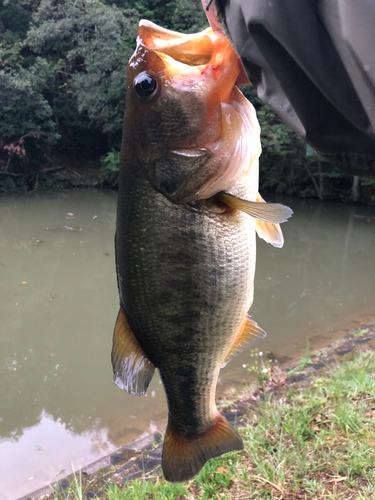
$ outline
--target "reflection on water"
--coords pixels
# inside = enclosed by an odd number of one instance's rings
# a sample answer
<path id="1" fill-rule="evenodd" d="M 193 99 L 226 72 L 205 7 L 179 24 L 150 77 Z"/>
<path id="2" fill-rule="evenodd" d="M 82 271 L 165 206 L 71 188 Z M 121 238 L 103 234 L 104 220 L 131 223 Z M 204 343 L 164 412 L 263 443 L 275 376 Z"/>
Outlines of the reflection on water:
<path id="1" fill-rule="evenodd" d="M 69 473 L 72 461 L 75 467 L 83 466 L 149 430 L 151 418 L 159 427 L 166 423 L 166 408 L 163 389 L 157 376 L 152 380 L 147 397 L 140 398 L 123 393 L 113 384 L 110 357 L 112 332 L 118 310 L 113 243 L 115 224 L 116 194 L 89 190 L 75 192 L 0 199 L 0 455 L 0 499 L 11 500 L 42 486 L 65 469 Z M 290 358 L 304 350 L 308 338 L 312 346 L 319 346 L 357 326 L 359 322 L 375 317 L 375 227 L 374 210 L 290 200 L 286 201 L 296 213 L 283 228 L 286 244 L 280 251 L 258 239 L 255 301 L 250 314 L 269 334 L 260 346 L 263 351 L 271 350 Z M 221 375 L 219 390 L 244 379 L 246 372 L 241 365 L 249 361 L 248 352 L 244 352 L 228 365 Z"/>
<path id="2" fill-rule="evenodd" d="M 90 430 L 79 433 L 69 430 L 61 420 L 54 421 L 53 417 L 43 412 L 39 417 L 39 423 L 30 428 L 24 429 L 22 436 L 17 439 L 4 439 L 1 445 L 0 464 L 1 478 L 13 477 L 13 481 L 5 482 L 1 489 L 0 499 L 13 498 L 22 495 L 25 488 L 29 491 L 35 490 L 39 486 L 41 481 L 45 483 L 51 482 L 92 461 L 111 452 L 116 447 L 107 440 L 107 429 L 102 428 L 100 420 L 91 421 L 92 426 Z M 72 457 L 71 464 L 67 463 L 66 457 Z"/>

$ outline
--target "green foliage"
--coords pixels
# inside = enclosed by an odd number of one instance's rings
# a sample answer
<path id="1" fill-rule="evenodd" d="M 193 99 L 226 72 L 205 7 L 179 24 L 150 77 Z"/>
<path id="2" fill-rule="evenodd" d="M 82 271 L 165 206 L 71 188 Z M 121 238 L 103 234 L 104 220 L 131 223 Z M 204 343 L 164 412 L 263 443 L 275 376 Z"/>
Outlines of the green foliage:
<path id="1" fill-rule="evenodd" d="M 81 156 L 105 156 L 99 181 L 102 185 L 115 186 L 117 177 L 116 152 L 120 145 L 126 94 L 126 64 L 135 46 L 136 28 L 140 18 L 146 18 L 169 29 L 184 32 L 198 32 L 208 25 L 200 0 L 0 0 L 0 171 L 33 174 L 40 164 L 55 152 L 62 153 L 79 152 Z M 255 106 L 261 126 L 263 154 L 260 159 L 260 191 L 265 192 L 340 201 L 356 200 L 375 205 L 375 179 L 356 180 L 343 174 L 334 164 L 318 156 L 276 115 L 258 99 L 255 89 L 249 86 L 244 89 L 245 94 Z M 6 180 L 6 186 L 18 181 Z M 3 190 L 5 181 L 2 175 Z"/>
<path id="2" fill-rule="evenodd" d="M 22 40 L 26 35 L 31 17 L 38 5 L 40 0 L 2 0 L 0 3 L 0 33 L 7 31 L 12 33 Z"/>
<path id="3" fill-rule="evenodd" d="M 101 167 L 99 176 L 98 181 L 98 185 L 112 188 L 117 186 L 119 170 L 120 152 L 116 151 L 111 151 L 101 158 Z"/>
<path id="4" fill-rule="evenodd" d="M 200 0 L 176 0 L 172 1 L 154 0 L 100 0 L 107 5 L 115 5 L 121 8 L 128 9 L 133 9 L 139 13 L 139 18 L 143 18 L 148 19 L 166 28 L 176 31 L 194 33 L 208 27 L 208 23 L 203 9 Z"/>
<path id="5" fill-rule="evenodd" d="M 106 3 L 110 4 L 112 3 L 120 7 L 128 9 L 134 8 L 139 14 L 140 18 L 146 18 L 164 27 L 168 28 L 172 27 L 171 21 L 175 10 L 177 6 L 177 1 L 159 0 L 112 0 L 107 0 Z"/>
<path id="6" fill-rule="evenodd" d="M 25 177 L 14 177 L 10 175 L 4 174 L 0 172 L 0 194 L 19 194 L 27 191 L 28 187 Z"/>
<path id="7" fill-rule="evenodd" d="M 0 125 L 0 165 L 2 169 L 11 172 L 24 172 L 28 170 L 32 172 L 36 167 L 50 151 L 53 143 L 56 138 L 55 131 L 55 125 L 52 119 L 52 109 L 43 95 L 43 74 L 45 67 L 45 62 L 38 59 L 34 67 L 30 70 L 19 68 L 18 71 L 0 72 L 0 114 L 1 118 Z"/>
<path id="8" fill-rule="evenodd" d="M 255 375 L 259 384 L 264 384 L 262 383 L 270 379 L 272 371 L 272 361 L 269 359 L 263 357 L 263 352 L 256 349 L 251 349 L 250 356 L 252 358 L 254 358 L 250 364 L 246 365 L 246 368 L 250 373 Z"/>
<path id="9" fill-rule="evenodd" d="M 181 32 L 190 33 L 196 33 L 208 27 L 207 19 L 201 4 L 201 0 L 176 0 L 176 7 L 172 16 L 171 22 L 172 24 L 171 29 Z"/>
<path id="10" fill-rule="evenodd" d="M 107 490 L 108 500 L 147 500 L 151 499 L 156 500 L 169 500 L 186 498 L 188 494 L 188 490 L 185 485 L 168 483 L 163 479 L 155 481 L 157 482 L 144 480 L 127 483 L 126 482 L 121 491 L 116 484 L 111 484 Z"/>
<path id="11" fill-rule="evenodd" d="M 98 134 L 107 138 L 107 142 L 118 144 L 121 136 L 123 113 L 125 105 L 126 85 L 126 64 L 132 52 L 130 46 L 135 40 L 138 17 L 134 11 L 124 11 L 115 6 L 109 7 L 95 0 L 59 0 L 42 0 L 39 8 L 33 18 L 33 23 L 23 44 L 37 54 L 45 58 L 54 69 L 54 77 L 51 83 L 54 96 L 54 113 L 57 121 L 61 120 L 68 130 L 83 124 L 88 136 Z M 96 141 L 87 141 L 93 148 Z"/>
<path id="12" fill-rule="evenodd" d="M 52 111 L 48 103 L 44 98 L 42 94 L 43 86 L 43 79 L 40 75 L 45 68 L 45 61 L 38 59 L 34 67 L 30 70 L 21 69 L 17 72 L 3 73 L 0 79 L 0 90 L 2 98 L 0 102 L 0 112 L 2 119 L 0 122 L 0 135 L 2 138 L 19 136 L 32 131 L 39 131 L 52 132 L 55 126 L 51 119 Z"/>

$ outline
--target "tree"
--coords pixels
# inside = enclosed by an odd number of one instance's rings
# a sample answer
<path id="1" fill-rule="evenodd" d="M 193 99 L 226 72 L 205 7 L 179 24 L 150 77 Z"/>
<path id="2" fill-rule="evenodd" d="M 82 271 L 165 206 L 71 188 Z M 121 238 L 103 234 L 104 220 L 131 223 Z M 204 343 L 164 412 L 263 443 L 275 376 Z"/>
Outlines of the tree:
<path id="1" fill-rule="evenodd" d="M 200 0 L 177 0 L 175 9 L 171 19 L 171 29 L 182 32 L 189 33 L 196 33 L 208 27 L 208 23 Z"/>
<path id="2" fill-rule="evenodd" d="M 126 65 L 132 51 L 131 46 L 135 40 L 138 17 L 135 11 L 123 11 L 114 5 L 110 7 L 95 0 L 42 0 L 36 13 L 24 44 L 36 54 L 46 59 L 54 69 L 51 94 L 49 99 L 52 104 L 56 122 L 64 129 L 84 128 L 86 132 L 85 137 L 78 133 L 81 139 L 80 148 L 85 142 L 92 147 L 105 139 L 109 144 L 120 141 L 123 112 L 125 105 L 126 83 Z M 99 136 L 93 141 L 89 139 L 95 134 Z"/>
<path id="3" fill-rule="evenodd" d="M 172 24 L 172 18 L 177 5 L 177 1 L 159 0 L 105 0 L 107 4 L 114 4 L 119 7 L 127 9 L 135 9 L 139 14 L 140 18 L 146 18 L 166 28 L 171 28 Z"/>
<path id="4" fill-rule="evenodd" d="M 5 33 L 5 31 L 9 31 L 18 38 L 23 39 L 26 35 L 31 18 L 33 13 L 41 0 L 0 0 L 0 33 Z"/>
<path id="5" fill-rule="evenodd" d="M 135 9 L 139 14 L 139 18 L 145 18 L 165 28 L 177 31 L 195 33 L 209 26 L 203 9 L 200 0 L 175 0 L 171 1 L 157 0 L 100 0 L 107 5 L 115 5 L 121 8 L 130 9 Z"/>
<path id="6" fill-rule="evenodd" d="M 43 96 L 43 74 L 46 68 L 45 61 L 37 60 L 31 71 L 21 68 L 16 71 L 0 72 L 0 172 L 5 172 L 5 175 L 19 174 L 28 171 L 32 173 L 44 156 L 50 151 L 52 144 L 56 137 L 55 133 L 55 125 L 52 119 L 52 109 Z"/>

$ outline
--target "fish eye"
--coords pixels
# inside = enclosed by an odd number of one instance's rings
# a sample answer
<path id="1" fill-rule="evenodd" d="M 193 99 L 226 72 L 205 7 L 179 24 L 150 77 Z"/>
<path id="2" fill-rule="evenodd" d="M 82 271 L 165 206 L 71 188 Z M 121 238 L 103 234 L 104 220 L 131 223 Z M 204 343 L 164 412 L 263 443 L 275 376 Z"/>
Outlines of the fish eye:
<path id="1" fill-rule="evenodd" d="M 144 98 L 151 98 L 155 93 L 157 89 L 157 81 L 153 76 L 149 74 L 144 72 L 137 76 L 134 82 L 135 89 L 139 97 Z"/>

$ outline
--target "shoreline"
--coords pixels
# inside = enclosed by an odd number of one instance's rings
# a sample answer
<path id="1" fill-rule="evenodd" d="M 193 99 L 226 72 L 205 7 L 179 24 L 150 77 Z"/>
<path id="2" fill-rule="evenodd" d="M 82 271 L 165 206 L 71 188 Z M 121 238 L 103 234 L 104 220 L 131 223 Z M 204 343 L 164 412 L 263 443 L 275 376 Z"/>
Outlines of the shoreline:
<path id="1" fill-rule="evenodd" d="M 336 363 L 350 361 L 360 352 L 366 350 L 375 350 L 375 322 L 370 322 L 351 332 L 340 339 L 334 341 L 312 354 L 281 367 L 269 361 L 269 375 L 262 380 L 238 389 L 234 392 L 225 394 L 218 400 L 218 406 L 223 409 L 223 413 L 230 423 L 243 427 L 249 424 L 253 419 L 250 414 L 256 412 L 259 404 L 267 398 L 282 398 L 292 388 L 300 391 L 309 386 L 315 376 L 325 372 Z M 103 488 L 114 482 L 119 488 L 126 482 L 138 478 L 148 479 L 159 476 L 162 446 L 162 433 L 157 431 L 153 433 L 144 433 L 138 439 L 81 469 L 82 490 L 85 490 L 85 498 L 95 498 L 96 495 L 103 494 Z M 22 497 L 18 500 L 31 500 L 52 499 L 57 497 L 51 490 L 63 492 L 67 491 L 79 470 L 62 479 Z M 262 370 L 258 370 L 258 379 L 261 374 Z"/>

